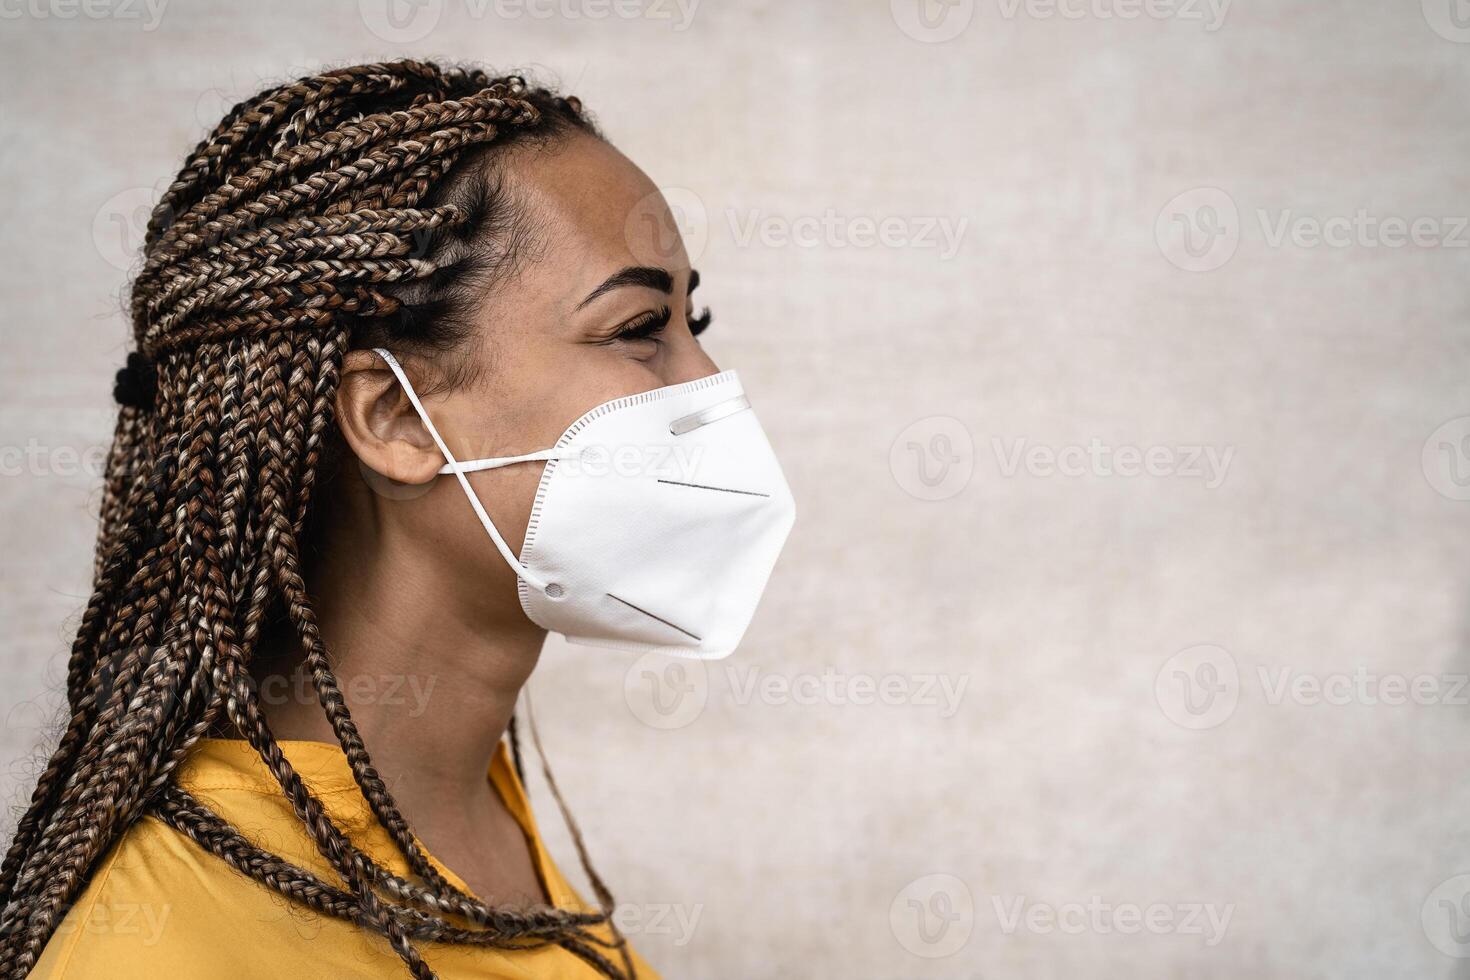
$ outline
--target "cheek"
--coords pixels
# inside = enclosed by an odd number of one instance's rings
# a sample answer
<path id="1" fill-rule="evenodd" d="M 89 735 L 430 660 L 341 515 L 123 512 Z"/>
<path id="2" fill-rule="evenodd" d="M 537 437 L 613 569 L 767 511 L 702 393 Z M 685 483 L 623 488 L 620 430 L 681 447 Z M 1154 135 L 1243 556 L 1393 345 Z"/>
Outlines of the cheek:
<path id="1" fill-rule="evenodd" d="M 444 569 L 467 603 L 491 617 L 520 616 L 516 576 L 480 522 L 457 480 L 451 475 L 441 476 L 430 494 L 412 505 L 420 509 L 419 532 L 421 542 L 432 551 L 432 563 Z M 471 488 L 513 554 L 519 556 L 543 464 L 529 463 L 499 470 L 468 474 Z"/>
<path id="2" fill-rule="evenodd" d="M 544 464 L 537 462 L 516 465 L 469 475 L 470 484 L 487 513 L 513 553 L 518 555 L 521 550 Z M 448 476 L 441 478 L 453 489 L 459 511 L 453 523 L 464 527 L 463 534 L 496 565 L 506 567 L 504 562 L 454 478 Z"/>
<path id="3" fill-rule="evenodd" d="M 500 473 L 493 490 L 483 495 L 488 511 L 513 552 L 519 555 L 522 548 L 534 501 L 545 463 L 535 462 L 508 467 Z"/>

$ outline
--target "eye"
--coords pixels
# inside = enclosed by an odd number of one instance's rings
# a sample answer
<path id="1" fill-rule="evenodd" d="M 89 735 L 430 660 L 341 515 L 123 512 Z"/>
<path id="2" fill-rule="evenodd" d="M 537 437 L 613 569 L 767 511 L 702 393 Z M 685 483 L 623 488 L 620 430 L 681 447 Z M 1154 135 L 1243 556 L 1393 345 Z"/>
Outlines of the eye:
<path id="1" fill-rule="evenodd" d="M 671 310 L 667 306 L 641 314 L 619 327 L 614 335 L 614 339 L 628 341 L 657 340 L 658 335 L 666 328 L 671 317 Z"/>
<path id="2" fill-rule="evenodd" d="M 712 321 L 712 315 L 710 310 L 707 306 L 697 317 L 691 316 L 688 322 L 688 326 L 692 335 L 697 336 L 707 329 Z"/>

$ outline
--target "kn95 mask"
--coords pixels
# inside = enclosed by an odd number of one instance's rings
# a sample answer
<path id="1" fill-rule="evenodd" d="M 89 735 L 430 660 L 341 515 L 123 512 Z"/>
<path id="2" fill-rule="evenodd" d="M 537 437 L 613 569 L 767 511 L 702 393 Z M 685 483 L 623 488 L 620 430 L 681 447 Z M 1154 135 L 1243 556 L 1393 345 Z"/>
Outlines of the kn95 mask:
<path id="1" fill-rule="evenodd" d="M 524 455 L 456 461 L 393 354 L 378 347 L 446 461 L 439 473 L 454 475 L 494 545 L 517 575 L 520 603 L 531 621 L 576 643 L 705 659 L 729 656 L 743 637 L 794 521 L 794 502 L 775 455 L 733 370 L 616 399 L 591 409 L 567 427 L 553 447 Z M 514 555 L 474 492 L 466 473 L 534 462 L 545 462 L 520 555 Z"/>

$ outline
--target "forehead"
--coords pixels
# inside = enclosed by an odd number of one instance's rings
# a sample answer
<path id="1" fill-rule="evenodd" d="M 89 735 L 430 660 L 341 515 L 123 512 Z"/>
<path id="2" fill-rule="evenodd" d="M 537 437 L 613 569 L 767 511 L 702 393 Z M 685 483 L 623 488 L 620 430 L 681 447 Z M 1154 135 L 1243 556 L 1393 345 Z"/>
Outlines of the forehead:
<path id="1" fill-rule="evenodd" d="M 507 160 L 506 176 L 520 199 L 543 261 L 560 265 L 576 279 L 603 280 L 610 270 L 631 265 L 655 266 L 676 274 L 690 265 L 675 220 L 656 184 L 617 149 L 599 139 L 579 134 L 542 146 L 534 147 Z"/>

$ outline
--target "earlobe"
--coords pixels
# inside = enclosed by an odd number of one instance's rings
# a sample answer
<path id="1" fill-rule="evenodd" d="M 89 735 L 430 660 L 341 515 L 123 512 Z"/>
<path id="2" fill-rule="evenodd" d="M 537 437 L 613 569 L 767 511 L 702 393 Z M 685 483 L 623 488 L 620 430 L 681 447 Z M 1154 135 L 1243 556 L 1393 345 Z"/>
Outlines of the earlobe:
<path id="1" fill-rule="evenodd" d="M 375 352 L 368 350 L 354 350 L 345 355 L 336 400 L 336 415 L 343 438 L 362 464 L 373 472 L 398 483 L 418 485 L 430 482 L 445 461 L 393 373 Z"/>

